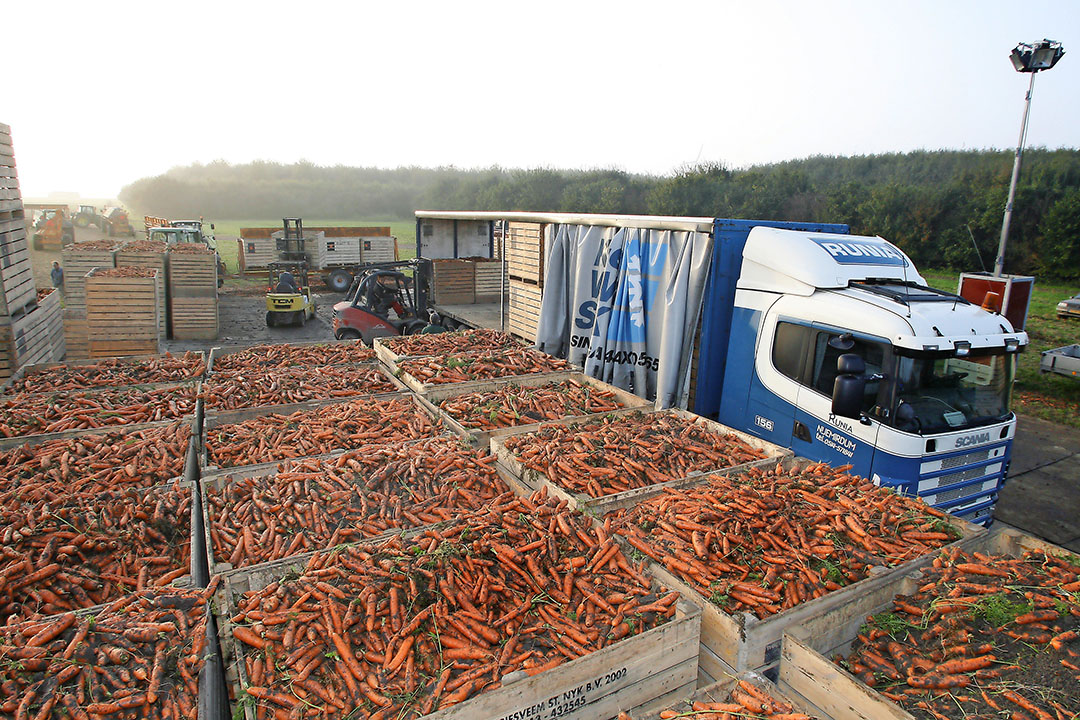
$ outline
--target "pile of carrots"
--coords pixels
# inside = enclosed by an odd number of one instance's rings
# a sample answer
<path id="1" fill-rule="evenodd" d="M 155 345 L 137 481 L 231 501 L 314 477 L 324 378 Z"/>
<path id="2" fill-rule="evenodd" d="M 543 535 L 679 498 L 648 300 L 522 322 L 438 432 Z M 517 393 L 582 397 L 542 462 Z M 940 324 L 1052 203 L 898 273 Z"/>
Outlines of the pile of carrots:
<path id="1" fill-rule="evenodd" d="M 399 370 L 413 376 L 423 383 L 442 384 L 571 370 L 571 366 L 566 361 L 530 348 L 518 348 L 490 352 L 462 353 L 401 360 L 397 365 Z"/>
<path id="2" fill-rule="evenodd" d="M 187 352 L 180 356 L 173 356 L 169 354 L 134 360 L 122 358 L 104 360 L 87 365 L 57 366 L 29 373 L 13 383 L 7 392 L 14 393 L 49 393 L 100 387 L 184 382 L 201 378 L 205 370 L 205 363 L 201 353 Z"/>
<path id="3" fill-rule="evenodd" d="M 464 512 L 481 509 L 487 502 L 509 490 L 494 470 L 494 456 L 480 453 L 454 439 L 443 437 L 411 444 L 364 448 L 333 458 L 311 458 L 289 462 L 276 474 L 259 477 L 232 476 L 222 488 L 204 481 L 212 552 L 217 562 L 228 561 L 235 568 L 271 561 L 295 554 L 374 537 L 391 529 L 406 529 L 452 520 Z"/>
<path id="4" fill-rule="evenodd" d="M 89 391 L 68 391 L 51 394 L 21 394 L 0 396 L 0 436 L 13 437 L 180 419 L 195 412 L 196 404 L 196 391 L 193 384 L 147 389 L 137 387 L 113 388 Z"/>
<path id="5" fill-rule="evenodd" d="M 0 508 L 0 613 L 0 623 L 13 616 L 23 619 L 36 618 L 109 602 L 126 593 L 156 585 L 164 586 L 190 573 L 190 552 L 192 496 L 191 487 L 173 485 L 149 490 L 127 490 L 72 492 L 56 498 L 5 502 Z"/>
<path id="6" fill-rule="evenodd" d="M 153 268 L 137 266 L 122 266 L 111 268 L 99 268 L 94 270 L 92 277 L 97 278 L 143 278 L 152 277 L 157 271 Z"/>
<path id="7" fill-rule="evenodd" d="M 205 254 L 203 255 L 215 254 L 215 251 L 200 243 L 180 243 L 170 246 L 169 252 L 175 254 Z"/>
<path id="8" fill-rule="evenodd" d="M 136 240 L 128 241 L 123 247 L 123 253 L 138 252 L 148 252 L 165 253 L 168 249 L 168 244 L 164 242 L 142 239 L 144 240 Z"/>
<path id="9" fill-rule="evenodd" d="M 233 352 L 214 359 L 213 372 L 249 370 L 257 368 L 273 368 L 278 369 L 296 366 L 304 367 L 310 371 L 317 367 L 329 365 L 361 363 L 372 360 L 375 356 L 373 351 L 360 342 L 341 342 L 304 345 L 272 344 L 255 345 L 240 351 Z"/>
<path id="10" fill-rule="evenodd" d="M 465 352 L 487 352 L 492 353 L 503 350 L 522 348 L 522 343 L 511 335 L 491 329 L 472 329 L 445 333 L 408 335 L 381 339 L 380 341 L 385 347 L 398 356 L 415 356 L 448 355 Z"/>
<path id="11" fill-rule="evenodd" d="M 232 410 L 282 404 L 392 392 L 399 389 L 373 363 L 363 365 L 343 365 L 312 368 L 304 367 L 288 367 L 280 369 L 257 368 L 213 373 L 203 385 L 202 394 L 206 408 L 216 410 Z"/>
<path id="12" fill-rule="evenodd" d="M 505 445 L 526 467 L 540 472 L 564 489 L 598 498 L 627 490 L 686 477 L 689 473 L 717 470 L 764 458 L 764 453 L 752 447 L 736 436 L 712 432 L 706 426 L 670 413 L 640 413 L 634 412 L 571 425 L 547 425 L 534 432 L 506 438 Z"/>
<path id="13" fill-rule="evenodd" d="M 38 288 L 36 292 L 37 292 L 37 299 L 39 303 L 52 293 L 56 291 L 56 288 Z"/>
<path id="14" fill-rule="evenodd" d="M 114 250 L 119 248 L 123 243 L 119 240 L 108 238 L 99 238 L 80 242 L 72 248 L 76 251 L 81 250 Z"/>
<path id="15" fill-rule="evenodd" d="M 438 402 L 440 408 L 464 427 L 486 430 L 541 422 L 575 416 L 613 411 L 624 407 L 615 398 L 611 390 L 601 389 L 573 380 L 551 382 L 537 387 L 506 385 L 497 390 L 481 391 L 454 396 Z"/>
<path id="16" fill-rule="evenodd" d="M 859 678 L 919 718 L 1005 717 L 1045 720 L 1071 720 L 1080 714 L 1080 562 L 1075 555 L 1050 555 L 1040 552 L 1026 552 L 1020 558 L 955 551 L 943 553 L 924 574 L 915 595 L 895 597 L 893 612 L 871 616 L 854 643 L 848 659 L 836 658 Z"/>
<path id="17" fill-rule="evenodd" d="M 707 693 L 708 700 L 701 699 L 681 702 L 674 707 L 660 711 L 657 716 L 661 720 L 667 720 L 677 718 L 688 718 L 692 720 L 754 720 L 770 718 L 774 720 L 816 720 L 813 716 L 799 712 L 788 702 L 776 699 L 770 692 L 758 685 L 741 678 L 729 691 Z M 616 720 L 633 720 L 629 713 L 621 712 Z"/>
<path id="18" fill-rule="evenodd" d="M 717 476 L 700 485 L 679 489 L 665 488 L 659 495 L 612 514 L 612 526 L 639 552 L 656 561 L 726 612 L 746 612 L 764 618 L 868 577 L 872 566 L 893 566 L 930 553 L 960 536 L 940 512 L 914 499 L 904 497 L 821 463 L 798 470 L 753 470 L 741 475 Z"/>
<path id="19" fill-rule="evenodd" d="M 329 405 L 311 410 L 298 411 L 289 415 L 271 414 L 236 423 L 218 426 L 206 431 L 206 451 L 210 464 L 223 468 L 263 463 L 327 453 L 368 444 L 385 444 L 419 439 L 437 434 L 427 416 L 421 412 L 410 398 L 364 398 L 345 403 Z"/>
<path id="20" fill-rule="evenodd" d="M 355 717 L 357 708 L 371 720 L 416 718 L 500 687 L 504 677 L 514 672 L 532 676 L 668 621 L 676 615 L 678 594 L 656 591 L 623 555 L 611 534 L 544 497 L 518 498 L 508 493 L 492 500 L 488 508 L 441 527 L 429 527 L 407 539 L 397 536 L 380 544 L 361 544 L 313 554 L 298 577 L 291 578 L 286 567 L 279 580 L 236 597 L 231 632 L 242 651 L 242 690 L 256 703 L 257 717 L 310 713 L 322 717 Z"/>
<path id="21" fill-rule="evenodd" d="M 207 601 L 210 592 L 170 589 L 149 590 L 125 596 L 90 614 L 69 612 L 41 620 L 28 621 L 0 626 L 0 716 L 7 718 L 70 718 L 77 720 L 92 718 L 144 718 L 148 720 L 185 720 L 197 717 L 198 681 L 206 648 Z"/>
<path id="22" fill-rule="evenodd" d="M 146 488 L 182 476 L 185 469 L 191 436 L 191 427 L 188 421 L 177 421 L 169 424 L 136 430 L 116 430 L 53 440 L 33 446 L 26 445 L 0 453 L 0 507 L 15 502 L 56 501 L 77 493 L 94 493 L 126 488 Z"/>

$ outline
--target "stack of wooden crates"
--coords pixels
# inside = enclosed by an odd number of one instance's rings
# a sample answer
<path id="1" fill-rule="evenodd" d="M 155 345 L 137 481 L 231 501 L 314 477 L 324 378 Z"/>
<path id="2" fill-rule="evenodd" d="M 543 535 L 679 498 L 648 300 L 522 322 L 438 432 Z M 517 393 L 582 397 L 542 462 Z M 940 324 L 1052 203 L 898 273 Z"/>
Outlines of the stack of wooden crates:
<path id="1" fill-rule="evenodd" d="M 157 332 L 159 340 L 164 341 L 167 337 L 168 328 L 167 317 L 167 294 L 166 290 L 167 274 L 168 245 L 162 242 L 147 240 L 130 241 L 118 251 L 116 257 L 116 267 L 141 267 L 157 270 L 155 299 L 157 310 Z"/>
<path id="2" fill-rule="evenodd" d="M 14 153 L 9 126 L 0 123 L 0 378 L 8 378 L 22 365 L 55 361 L 58 349 L 55 345 L 57 314 L 50 311 L 51 305 L 39 307 L 28 242 L 25 215 L 18 182 Z M 57 295 L 52 293 L 42 297 Z"/>
<path id="3" fill-rule="evenodd" d="M 178 340 L 212 340 L 217 338 L 219 329 L 217 286 L 217 265 L 215 252 L 197 244 L 180 244 L 172 247 L 168 254 L 168 293 L 169 319 L 172 338 Z"/>
<path id="4" fill-rule="evenodd" d="M 509 281 L 509 299 L 508 328 L 511 333 L 531 342 L 535 341 L 539 319 L 543 283 L 545 250 L 544 245 L 545 226 L 537 223 L 509 222 L 504 243 Z"/>
<path id="5" fill-rule="evenodd" d="M 96 268 L 85 276 L 85 288 L 89 357 L 93 359 L 121 356 L 156 354 L 159 350 L 158 291 L 158 269 L 150 267 L 119 267 L 115 268 Z"/>

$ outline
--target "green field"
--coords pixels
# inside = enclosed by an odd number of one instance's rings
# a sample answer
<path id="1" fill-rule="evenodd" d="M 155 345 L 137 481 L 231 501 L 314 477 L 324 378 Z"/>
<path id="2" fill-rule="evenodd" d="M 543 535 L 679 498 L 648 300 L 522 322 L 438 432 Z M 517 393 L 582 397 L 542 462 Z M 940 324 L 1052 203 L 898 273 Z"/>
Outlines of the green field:
<path id="1" fill-rule="evenodd" d="M 1039 370 L 1041 351 L 1055 348 L 1080 342 L 1080 319 L 1059 319 L 1056 314 L 1056 303 L 1075 294 L 1077 289 L 1071 286 L 1040 283 L 1036 277 L 1026 328 L 1031 343 L 1019 357 L 1017 376 L 1012 406 L 1016 411 L 1074 427 L 1080 427 L 1080 381 L 1053 374 L 1042 374 Z M 959 271 L 949 270 L 933 270 L 921 272 L 931 286 L 951 292 L 957 291 Z"/>
<path id="2" fill-rule="evenodd" d="M 366 226 L 390 226 L 392 235 L 397 238 L 400 257 L 406 259 L 415 256 L 415 224 L 413 220 L 355 219 L 346 220 L 336 219 L 304 218 L 304 224 L 309 227 Z M 266 219 L 212 220 L 215 226 L 214 232 L 218 240 L 218 250 L 230 273 L 238 272 L 237 256 L 238 252 L 236 241 L 242 227 L 271 227 L 277 229 L 282 227 L 281 219 Z"/>

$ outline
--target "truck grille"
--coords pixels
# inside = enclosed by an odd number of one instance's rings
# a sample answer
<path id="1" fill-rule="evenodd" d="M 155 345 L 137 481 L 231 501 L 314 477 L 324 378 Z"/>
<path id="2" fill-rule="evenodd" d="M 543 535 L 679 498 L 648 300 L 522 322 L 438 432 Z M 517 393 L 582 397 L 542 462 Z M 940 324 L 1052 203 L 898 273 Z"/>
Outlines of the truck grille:
<path id="1" fill-rule="evenodd" d="M 941 476 L 937 480 L 936 487 L 940 487 L 979 478 L 986 474 L 987 467 L 975 467 Z"/>
<path id="2" fill-rule="evenodd" d="M 952 457 L 946 458 L 941 461 L 941 469 L 946 470 L 952 468 L 971 464 L 984 461 L 989 459 L 989 449 L 984 449 Z"/>
<path id="3" fill-rule="evenodd" d="M 978 495 L 994 488 L 996 484 L 995 480 L 976 486 L 966 486 L 945 491 L 936 494 L 933 498 L 933 504 L 937 505 L 955 500 L 962 497 L 973 495 Z"/>

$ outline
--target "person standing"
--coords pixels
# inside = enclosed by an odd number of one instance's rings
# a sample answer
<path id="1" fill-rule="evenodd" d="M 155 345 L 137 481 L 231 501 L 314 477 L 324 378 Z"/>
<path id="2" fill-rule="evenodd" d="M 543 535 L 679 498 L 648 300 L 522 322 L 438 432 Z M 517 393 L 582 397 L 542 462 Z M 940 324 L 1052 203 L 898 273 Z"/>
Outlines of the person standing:
<path id="1" fill-rule="evenodd" d="M 63 293 L 64 279 L 64 274 L 59 262 L 54 261 L 51 271 L 51 278 L 53 287 L 58 289 Z"/>

